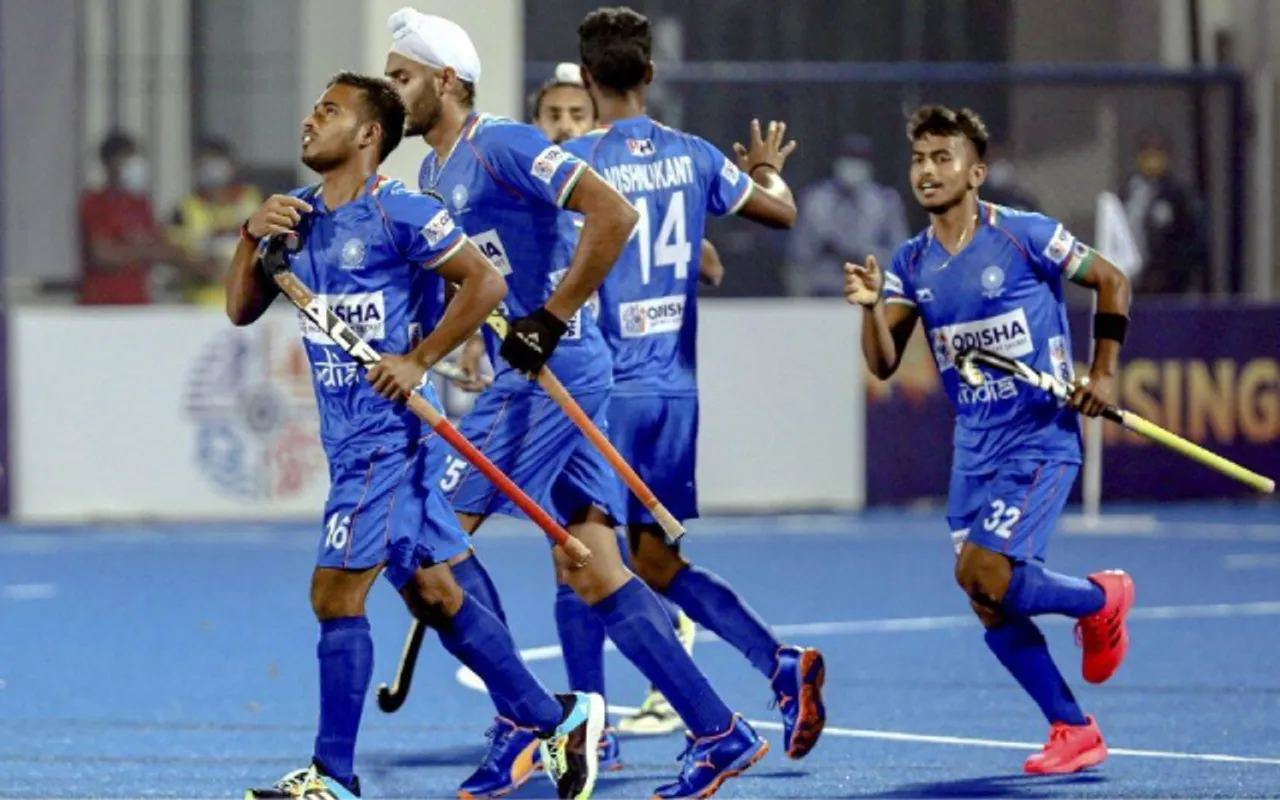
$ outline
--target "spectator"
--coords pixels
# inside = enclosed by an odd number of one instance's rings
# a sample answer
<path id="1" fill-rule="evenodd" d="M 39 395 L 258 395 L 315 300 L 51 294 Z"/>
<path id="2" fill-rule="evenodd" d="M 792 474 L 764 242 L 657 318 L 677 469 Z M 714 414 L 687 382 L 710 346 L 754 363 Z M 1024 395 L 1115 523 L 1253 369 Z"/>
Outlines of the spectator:
<path id="1" fill-rule="evenodd" d="M 85 192 L 81 199 L 79 209 L 84 256 L 81 290 L 81 304 L 145 304 L 150 302 L 149 276 L 152 268 L 161 263 L 185 265 L 185 259 L 180 249 L 167 242 L 147 197 L 149 182 L 148 162 L 134 139 L 123 132 L 113 132 L 104 139 L 98 152 L 107 178 L 104 188 Z"/>
<path id="2" fill-rule="evenodd" d="M 238 243 L 241 226 L 263 202 L 262 194 L 257 188 L 240 180 L 238 166 L 229 143 L 216 139 L 205 139 L 197 145 L 193 161 L 194 191 L 181 201 L 174 215 L 171 237 L 185 249 L 188 260 L 198 267 L 188 272 L 185 295 L 188 300 L 203 305 L 222 306 L 226 300 L 221 279 Z"/>
<path id="3" fill-rule="evenodd" d="M 1137 282 L 1136 290 L 1146 293 L 1183 293 L 1203 288 L 1208 262 L 1208 249 L 1200 218 L 1199 203 L 1192 190 L 1169 173 L 1169 145 L 1161 134 L 1148 134 L 1141 139 L 1136 161 L 1136 170 L 1123 189 L 1122 200 L 1145 266 Z"/>
<path id="4" fill-rule="evenodd" d="M 873 253 L 882 264 L 888 264 L 897 245 L 908 237 L 905 210 L 900 196 L 894 189 L 875 183 L 870 139 L 860 135 L 849 135 L 842 140 L 840 153 L 832 166 L 832 176 L 806 188 L 799 196 L 797 224 L 790 238 L 787 277 L 787 292 L 794 296 L 843 296 L 844 277 L 843 264 L 847 261 L 860 261 Z"/>
<path id="5" fill-rule="evenodd" d="M 980 190 L 981 199 L 1015 210 L 1038 213 L 1042 211 L 1037 200 L 1031 193 L 1018 183 L 1016 169 L 1012 161 L 1006 157 L 1004 148 L 993 145 L 988 148 L 987 163 L 988 167 L 987 176 Z"/>

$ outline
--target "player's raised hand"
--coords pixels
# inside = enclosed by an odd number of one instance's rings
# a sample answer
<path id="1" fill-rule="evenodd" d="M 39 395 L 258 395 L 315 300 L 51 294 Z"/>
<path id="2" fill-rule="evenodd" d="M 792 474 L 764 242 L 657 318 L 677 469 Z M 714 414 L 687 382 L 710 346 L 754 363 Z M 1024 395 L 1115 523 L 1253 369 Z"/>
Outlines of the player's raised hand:
<path id="1" fill-rule="evenodd" d="M 424 366 L 408 356 L 389 354 L 382 354 L 381 360 L 368 371 L 368 379 L 378 393 L 389 400 L 398 401 L 405 400 L 422 385 L 426 370 Z"/>
<path id="2" fill-rule="evenodd" d="M 883 275 L 874 256 L 870 254 L 866 260 L 866 264 L 862 265 L 850 262 L 845 264 L 845 292 L 847 301 L 851 304 L 857 304 L 867 308 L 872 308 L 879 302 L 883 288 Z"/>
<path id="3" fill-rule="evenodd" d="M 291 232 L 299 223 L 303 214 L 312 213 L 312 206 L 299 198 L 277 194 L 267 198 L 260 207 L 248 220 L 246 226 L 249 234 L 256 239 L 261 239 L 274 234 Z"/>
<path id="4" fill-rule="evenodd" d="M 1075 384 L 1073 393 L 1068 404 L 1087 417 L 1095 417 L 1101 415 L 1107 407 L 1115 404 L 1116 397 L 1115 378 L 1104 374 L 1094 374 L 1078 379 Z"/>
<path id="5" fill-rule="evenodd" d="M 744 146 L 740 143 L 735 142 L 734 149 L 740 168 L 750 176 L 757 167 L 768 166 L 780 173 L 788 157 L 797 148 L 797 142 L 793 140 L 784 144 L 787 123 L 780 121 L 770 121 L 766 131 L 763 135 L 759 119 L 753 119 L 751 124 L 749 146 Z"/>

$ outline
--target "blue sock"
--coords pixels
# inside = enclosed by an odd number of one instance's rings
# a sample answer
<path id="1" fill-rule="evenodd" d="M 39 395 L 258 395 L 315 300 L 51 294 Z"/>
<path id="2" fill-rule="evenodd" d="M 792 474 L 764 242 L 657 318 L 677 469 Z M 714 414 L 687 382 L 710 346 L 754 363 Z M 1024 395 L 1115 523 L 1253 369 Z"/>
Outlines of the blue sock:
<path id="1" fill-rule="evenodd" d="M 1064 722 L 1070 725 L 1084 725 L 1087 721 L 1068 686 L 1053 661 L 1042 633 L 1031 619 L 1023 617 L 1011 619 L 996 628 L 988 629 L 985 634 L 986 643 L 999 660 L 1037 704 L 1049 722 Z"/>
<path id="2" fill-rule="evenodd" d="M 441 640 L 448 651 L 483 680 L 496 706 L 516 724 L 546 732 L 554 729 L 564 716 L 564 709 L 559 700 L 552 696 L 530 672 L 518 653 L 510 632 L 492 613 L 479 602 L 468 596 L 464 600 L 457 614 L 439 631 Z"/>
<path id="3" fill-rule="evenodd" d="M 497 590 L 490 576 L 477 555 L 473 553 L 470 557 L 451 568 L 455 579 L 464 591 L 487 609 L 506 626 L 507 620 Z"/>
<path id="4" fill-rule="evenodd" d="M 629 546 L 628 534 L 620 529 L 617 534 L 619 551 L 625 564 L 629 570 L 635 573 L 635 569 Z M 668 615 L 673 628 L 678 628 L 680 610 L 678 606 L 660 593 L 658 596 Z"/>
<path id="5" fill-rule="evenodd" d="M 557 588 L 555 607 L 555 618 L 570 688 L 574 691 L 605 694 L 605 675 L 604 658 L 605 626 L 599 616 L 568 585 L 560 584 Z"/>
<path id="6" fill-rule="evenodd" d="M 1101 610 L 1105 602 L 1105 594 L 1101 588 L 1089 580 L 1057 574 L 1046 570 L 1038 564 L 1025 562 L 1014 564 L 1011 579 L 1002 604 L 1005 609 L 1015 615 L 1027 617 L 1051 613 L 1062 614 L 1075 618 L 1087 616 Z"/>
<path id="7" fill-rule="evenodd" d="M 639 579 L 633 578 L 611 595 L 593 606 L 604 622 L 610 637 L 621 651 L 664 695 L 696 738 L 723 733 L 732 723 L 732 713 L 716 693 L 705 676 L 681 646 L 656 595 Z"/>
<path id="8" fill-rule="evenodd" d="M 355 744 L 365 698 L 372 678 L 374 654 L 373 642 L 367 617 L 361 616 L 325 620 L 320 623 L 321 634 L 317 649 L 320 671 L 320 709 L 319 728 L 314 747 L 314 755 L 332 777 L 350 787 L 353 778 Z"/>
<path id="9" fill-rule="evenodd" d="M 676 574 L 666 592 L 695 622 L 713 632 L 744 654 L 755 668 L 770 680 L 776 668 L 776 653 L 782 645 L 767 626 L 731 587 L 715 574 L 691 565 Z"/>

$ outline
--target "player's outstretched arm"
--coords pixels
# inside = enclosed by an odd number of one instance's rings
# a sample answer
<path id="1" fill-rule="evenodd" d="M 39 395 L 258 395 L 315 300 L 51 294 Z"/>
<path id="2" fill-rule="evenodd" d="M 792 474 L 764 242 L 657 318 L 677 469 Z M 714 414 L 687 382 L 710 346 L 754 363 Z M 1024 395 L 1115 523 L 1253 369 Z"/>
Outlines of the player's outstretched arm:
<path id="1" fill-rule="evenodd" d="M 781 175 L 784 164 L 798 144 L 793 140 L 783 145 L 787 126 L 785 122 L 771 121 L 762 136 L 759 120 L 752 120 L 749 147 L 735 142 L 734 147 L 739 167 L 754 183 L 753 191 L 737 214 L 743 217 L 772 228 L 788 229 L 794 226 L 797 216 L 797 209 L 793 193 Z"/>
<path id="2" fill-rule="evenodd" d="M 286 195 L 272 195 L 244 225 L 243 234 L 235 252 L 225 280 L 227 314 L 234 325 L 241 326 L 252 324 L 267 310 L 279 291 L 274 281 L 258 268 L 257 242 L 270 235 L 290 232 L 301 220 L 302 214 L 311 213 L 312 207 L 301 199 Z"/>
<path id="3" fill-rule="evenodd" d="M 599 287 L 621 254 L 639 219 L 638 213 L 630 203 L 592 170 L 587 169 L 573 189 L 565 207 L 584 215 L 578 245 L 563 279 L 543 307 L 562 321 L 568 321 Z"/>
<path id="4" fill-rule="evenodd" d="M 699 266 L 699 279 L 702 284 L 714 287 L 719 287 L 723 280 L 725 269 L 717 250 L 708 239 L 703 239 L 701 243 L 701 252 Z"/>
<path id="5" fill-rule="evenodd" d="M 864 265 L 850 263 L 845 265 L 846 283 L 846 297 L 849 303 L 863 306 L 862 348 L 870 371 L 881 380 L 888 379 L 897 369 L 916 323 L 918 315 L 914 306 L 905 303 L 885 304 L 883 297 L 884 276 L 874 256 L 868 256 Z"/>
<path id="6" fill-rule="evenodd" d="M 1093 324 L 1095 345 L 1088 383 L 1077 387 L 1070 404 L 1087 416 L 1096 416 L 1116 401 L 1115 382 L 1119 367 L 1119 355 L 1127 331 L 1131 294 L 1128 278 L 1121 270 L 1094 251 L 1090 251 L 1087 262 L 1074 281 L 1097 292 L 1097 303 Z"/>

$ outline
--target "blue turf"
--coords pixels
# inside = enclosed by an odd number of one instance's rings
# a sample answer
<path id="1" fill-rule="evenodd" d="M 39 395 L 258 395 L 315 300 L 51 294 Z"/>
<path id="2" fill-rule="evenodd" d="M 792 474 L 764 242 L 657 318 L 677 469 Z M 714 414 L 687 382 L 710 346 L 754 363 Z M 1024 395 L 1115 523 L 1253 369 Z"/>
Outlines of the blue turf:
<path id="1" fill-rule="evenodd" d="M 0 797 L 232 797 L 306 763 L 317 716 L 315 640 L 306 592 L 319 526 L 190 526 L 0 529 Z M 1226 603 L 1219 617 L 1136 620 L 1128 663 L 1107 687 L 1085 686 L 1068 624 L 1046 624 L 1050 646 L 1087 711 L 1096 715 L 1112 747 L 1280 759 L 1280 513 L 1273 507 L 1198 506 L 1163 510 L 1157 527 L 1136 520 L 1130 534 L 1060 534 L 1050 553 L 1053 569 L 1074 574 L 1123 565 L 1138 581 L 1138 608 Z M 951 580 L 951 557 L 944 523 L 936 515 L 878 512 L 859 517 L 721 518 L 692 525 L 686 550 L 742 589 L 755 608 L 774 625 L 964 615 L 967 606 Z M 805 762 L 789 762 L 781 753 L 780 732 L 766 731 L 776 749 L 745 779 L 725 785 L 725 797 L 1274 797 L 1280 793 L 1280 764 L 1242 764 L 1116 755 L 1097 772 L 1066 778 L 1029 778 L 1018 774 L 1026 750 L 828 735 Z M 943 618 L 917 630 L 824 632 L 789 638 L 825 649 L 828 666 L 827 699 L 832 727 L 1037 743 L 1046 734 L 1037 711 L 985 649 L 977 624 Z M 390 717 L 369 701 L 356 763 L 369 797 L 448 797 L 479 760 L 491 708 L 486 698 L 457 684 L 448 655 L 429 637 L 410 701 Z M 478 542 L 506 603 L 518 643 L 524 648 L 554 644 L 553 587 L 546 545 L 532 530 L 509 523 L 485 529 Z M 623 740 L 624 771 L 602 777 L 599 797 L 639 797 L 675 775 L 680 739 Z M 774 720 L 767 683 L 723 643 L 703 643 L 695 656 L 734 707 L 753 719 Z M 376 646 L 375 682 L 391 678 L 408 617 L 387 585 L 378 584 L 370 608 Z M 635 705 L 645 683 L 615 652 L 607 659 L 611 702 Z M 560 662 L 544 659 L 534 670 L 551 687 L 564 684 Z M 552 786 L 539 776 L 516 797 L 553 797 Z"/>

